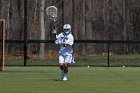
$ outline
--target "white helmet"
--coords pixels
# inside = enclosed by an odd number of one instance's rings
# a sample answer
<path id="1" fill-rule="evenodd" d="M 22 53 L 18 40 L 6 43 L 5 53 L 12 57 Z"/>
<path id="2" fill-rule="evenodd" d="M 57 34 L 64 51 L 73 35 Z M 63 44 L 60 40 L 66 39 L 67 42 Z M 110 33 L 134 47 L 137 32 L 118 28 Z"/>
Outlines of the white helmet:
<path id="1" fill-rule="evenodd" d="M 71 29 L 71 25 L 69 24 L 65 24 L 63 27 L 64 32 L 66 30 L 70 31 Z"/>

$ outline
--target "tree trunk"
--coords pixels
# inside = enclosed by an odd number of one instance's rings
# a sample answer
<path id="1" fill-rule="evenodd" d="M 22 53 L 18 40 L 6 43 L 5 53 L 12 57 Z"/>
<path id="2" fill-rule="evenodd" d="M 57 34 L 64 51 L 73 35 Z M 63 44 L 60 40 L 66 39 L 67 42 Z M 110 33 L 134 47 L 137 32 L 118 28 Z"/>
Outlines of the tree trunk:
<path id="1" fill-rule="evenodd" d="M 122 4 L 123 2 L 123 40 L 126 40 L 127 38 L 127 34 L 126 29 L 127 31 L 127 25 L 126 12 L 126 2 L 125 1 L 127 0 L 123 0 Z"/>
<path id="2" fill-rule="evenodd" d="M 85 12 L 85 17 L 86 15 L 85 22 L 86 22 L 85 27 L 86 25 L 85 30 L 87 31 L 89 31 L 85 33 L 86 35 L 86 39 L 88 40 L 92 40 L 92 34 L 93 36 L 92 29 L 92 11 L 91 13 L 92 9 L 91 2 L 92 4 L 91 0 L 87 0 L 89 1 L 86 1 L 85 6 L 86 11 Z M 87 52 L 86 50 L 87 54 L 91 54 L 94 52 L 90 50 L 93 48 L 92 44 L 87 44 L 86 47 Z"/>
<path id="3" fill-rule="evenodd" d="M 72 5 L 72 0 L 64 0 L 63 4 L 64 4 L 63 10 L 64 14 L 64 24 L 68 23 L 68 24 L 72 25 L 72 15 L 73 13 L 72 8 L 73 10 Z"/>
<path id="4" fill-rule="evenodd" d="M 85 12 L 86 14 L 85 8 L 85 4 L 86 0 L 82 0 L 81 3 L 81 9 L 83 9 L 79 11 L 81 11 L 80 14 L 81 12 L 80 17 L 80 27 L 81 25 L 80 30 L 82 39 L 85 40 L 86 38 L 85 37 L 86 31 L 85 27 L 86 29 L 85 16 Z M 87 55 L 85 54 L 86 52 L 86 44 L 83 43 L 81 46 L 82 50 L 81 51 L 82 55 Z"/>
<path id="5" fill-rule="evenodd" d="M 40 40 L 45 40 L 45 32 L 44 19 L 44 10 L 45 4 L 45 0 L 41 0 L 40 13 L 40 29 L 41 33 L 40 34 Z M 45 49 L 45 43 L 41 43 L 40 46 L 39 57 L 40 59 L 44 59 Z"/>

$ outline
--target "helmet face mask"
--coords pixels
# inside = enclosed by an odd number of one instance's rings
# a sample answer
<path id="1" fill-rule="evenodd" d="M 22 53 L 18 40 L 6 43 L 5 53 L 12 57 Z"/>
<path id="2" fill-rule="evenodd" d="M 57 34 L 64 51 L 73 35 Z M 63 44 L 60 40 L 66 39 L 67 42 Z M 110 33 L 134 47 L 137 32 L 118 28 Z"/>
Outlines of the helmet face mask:
<path id="1" fill-rule="evenodd" d="M 64 32 L 70 32 L 70 29 L 64 29 Z"/>

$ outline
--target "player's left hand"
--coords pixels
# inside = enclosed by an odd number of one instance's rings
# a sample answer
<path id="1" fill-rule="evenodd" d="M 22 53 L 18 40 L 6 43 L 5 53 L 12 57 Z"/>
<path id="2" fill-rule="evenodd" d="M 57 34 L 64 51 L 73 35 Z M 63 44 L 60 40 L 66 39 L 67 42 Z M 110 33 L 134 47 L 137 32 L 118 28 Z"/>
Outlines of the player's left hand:
<path id="1" fill-rule="evenodd" d="M 67 43 L 65 42 L 60 43 L 65 47 L 67 46 Z"/>
<path id="2" fill-rule="evenodd" d="M 67 45 L 67 43 L 66 42 L 62 42 L 63 45 Z"/>

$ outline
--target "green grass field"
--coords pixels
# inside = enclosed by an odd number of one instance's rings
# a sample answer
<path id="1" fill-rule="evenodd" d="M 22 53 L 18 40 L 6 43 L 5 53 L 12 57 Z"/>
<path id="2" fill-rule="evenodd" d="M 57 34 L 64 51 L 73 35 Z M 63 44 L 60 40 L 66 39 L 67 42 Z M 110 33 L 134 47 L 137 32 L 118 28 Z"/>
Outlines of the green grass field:
<path id="1" fill-rule="evenodd" d="M 58 67 L 5 67 L 5 71 L 4 72 L 0 72 L 0 93 L 139 93 L 140 91 L 140 87 L 139 89 L 140 83 L 140 68 L 138 67 L 109 67 L 111 68 L 103 67 L 89 67 L 91 68 L 83 67 L 70 67 L 68 78 L 68 81 L 61 81 L 60 76 L 60 71 Z"/>
<path id="2" fill-rule="evenodd" d="M 138 54 L 130 54 L 126 55 L 112 55 L 108 58 L 111 58 L 109 59 L 109 63 L 111 67 L 120 67 L 124 65 L 128 67 L 128 66 L 131 67 L 133 66 L 134 68 L 134 66 L 137 67 L 139 66 L 140 68 L 140 55 Z M 85 56 L 75 57 L 75 64 L 72 65 L 77 66 L 87 66 L 87 65 L 99 67 L 107 67 L 108 65 L 108 60 L 107 55 L 103 56 L 104 55 L 94 55 L 92 56 Z M 27 65 L 30 66 L 45 66 L 56 65 L 54 66 L 58 65 L 58 58 L 46 58 L 42 60 L 43 59 L 35 58 L 29 58 L 27 61 Z M 10 65 L 17 66 L 23 66 L 24 64 L 24 58 L 19 58 L 21 59 L 6 59 L 5 64 L 5 65 L 9 65 L 12 66 Z"/>

